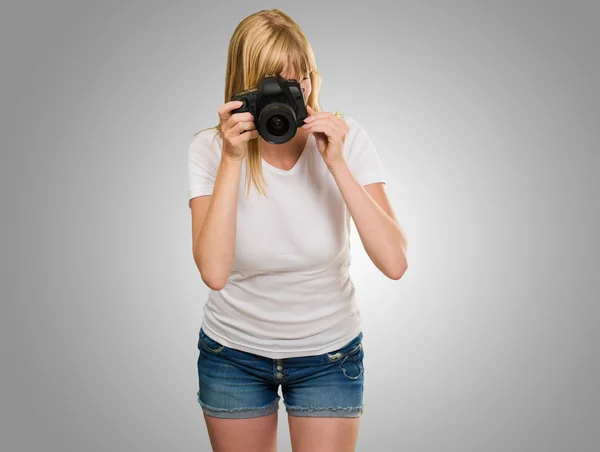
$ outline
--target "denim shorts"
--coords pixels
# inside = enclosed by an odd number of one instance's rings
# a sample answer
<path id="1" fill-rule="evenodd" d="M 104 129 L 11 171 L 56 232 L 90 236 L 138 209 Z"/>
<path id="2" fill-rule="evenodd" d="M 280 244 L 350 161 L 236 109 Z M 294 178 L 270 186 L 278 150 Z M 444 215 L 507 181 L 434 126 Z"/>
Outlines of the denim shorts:
<path id="1" fill-rule="evenodd" d="M 363 335 L 362 331 L 348 343 L 340 348 L 319 355 L 274 359 L 227 347 L 207 336 L 201 327 L 198 342 L 199 356 L 197 361 L 199 385 L 197 400 L 206 415 L 223 418 L 248 418 L 268 415 L 278 411 L 280 397 L 277 392 L 280 385 L 287 413 L 294 416 L 319 417 L 360 417 L 363 413 L 364 367 L 363 363 L 364 351 L 362 341 Z"/>

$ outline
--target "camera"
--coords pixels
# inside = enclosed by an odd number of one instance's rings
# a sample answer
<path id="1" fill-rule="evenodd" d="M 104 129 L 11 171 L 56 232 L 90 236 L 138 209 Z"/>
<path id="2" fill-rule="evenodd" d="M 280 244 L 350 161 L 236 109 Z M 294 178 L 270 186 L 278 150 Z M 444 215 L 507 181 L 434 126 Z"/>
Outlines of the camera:
<path id="1" fill-rule="evenodd" d="M 254 117 L 256 127 L 259 134 L 266 141 L 273 144 L 282 144 L 290 140 L 295 136 L 297 129 L 304 124 L 304 119 L 308 117 L 304 96 L 299 82 L 294 79 L 286 79 L 278 75 L 264 77 L 261 81 L 258 89 L 249 89 L 232 94 L 231 101 L 242 101 L 244 105 L 231 111 L 232 114 L 244 112 L 250 112 Z"/>

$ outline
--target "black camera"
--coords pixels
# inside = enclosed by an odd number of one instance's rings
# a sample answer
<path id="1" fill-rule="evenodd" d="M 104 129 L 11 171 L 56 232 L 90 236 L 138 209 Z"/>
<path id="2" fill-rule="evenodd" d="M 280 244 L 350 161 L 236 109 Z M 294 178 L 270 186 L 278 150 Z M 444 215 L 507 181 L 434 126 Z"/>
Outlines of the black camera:
<path id="1" fill-rule="evenodd" d="M 251 89 L 232 94 L 231 101 L 241 101 L 245 103 L 230 113 L 250 112 L 254 117 L 256 127 L 258 132 L 267 142 L 275 144 L 282 144 L 290 140 L 295 136 L 297 129 L 304 124 L 304 119 L 308 117 L 304 96 L 299 82 L 294 79 L 286 79 L 278 75 L 264 77 L 261 81 L 258 89 Z"/>

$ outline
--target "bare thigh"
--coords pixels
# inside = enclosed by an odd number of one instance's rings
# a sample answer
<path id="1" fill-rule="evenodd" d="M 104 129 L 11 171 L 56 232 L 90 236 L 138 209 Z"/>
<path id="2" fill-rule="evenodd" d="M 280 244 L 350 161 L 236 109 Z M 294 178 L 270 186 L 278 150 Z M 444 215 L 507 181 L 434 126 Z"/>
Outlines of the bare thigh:
<path id="1" fill-rule="evenodd" d="M 337 417 L 325 418 L 327 417 L 310 417 L 288 416 L 288 421 L 293 452 L 355 452 L 360 421 L 360 417 L 353 418 Z"/>
<path id="2" fill-rule="evenodd" d="M 204 413 L 204 418 L 206 423 L 213 452 L 276 452 L 277 444 L 277 429 L 278 411 L 269 415 L 252 418 L 229 419 L 210 416 Z"/>

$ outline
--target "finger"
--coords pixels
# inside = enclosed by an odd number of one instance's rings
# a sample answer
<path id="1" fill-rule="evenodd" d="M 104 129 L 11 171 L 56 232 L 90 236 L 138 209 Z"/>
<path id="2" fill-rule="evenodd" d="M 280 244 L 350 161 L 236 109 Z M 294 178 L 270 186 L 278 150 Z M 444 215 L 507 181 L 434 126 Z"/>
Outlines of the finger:
<path id="1" fill-rule="evenodd" d="M 242 133 L 247 130 L 251 130 L 256 129 L 256 126 L 253 121 L 241 121 L 236 124 L 233 128 L 235 130 L 239 133 Z"/>
<path id="2" fill-rule="evenodd" d="M 331 120 L 331 118 L 327 117 L 325 118 L 317 118 L 308 123 L 305 124 L 301 127 L 305 130 L 310 131 L 321 131 L 325 132 L 325 129 L 332 131 L 341 133 L 345 129 L 336 121 Z"/>
<path id="3" fill-rule="evenodd" d="M 337 141 L 341 135 L 338 130 L 335 129 L 326 124 L 317 124 L 304 130 L 309 134 L 316 134 L 321 133 L 325 135 L 329 141 Z"/>
<path id="4" fill-rule="evenodd" d="M 239 121 L 231 126 L 231 127 L 227 129 L 227 133 L 234 137 L 243 133 L 246 131 L 256 129 L 256 126 L 253 121 Z"/>
<path id="5" fill-rule="evenodd" d="M 310 115 L 310 116 L 305 119 L 305 123 L 309 123 L 316 120 L 316 119 L 323 118 L 329 118 L 329 117 L 333 118 L 332 114 L 328 112 L 315 112 L 313 111 Z"/>
<path id="6" fill-rule="evenodd" d="M 224 122 L 232 116 L 231 111 L 242 106 L 244 103 L 241 101 L 230 101 L 218 107 L 217 111 L 221 122 Z"/>
<path id="7" fill-rule="evenodd" d="M 235 137 L 230 139 L 231 143 L 237 146 L 252 139 L 253 139 L 257 138 L 259 134 L 257 130 L 253 129 L 254 130 L 248 130 L 239 135 Z"/>
<path id="8" fill-rule="evenodd" d="M 229 117 L 225 123 L 226 123 L 226 128 L 234 128 L 238 122 L 254 122 L 254 116 L 249 112 L 243 112 L 241 113 L 235 113 Z"/>

